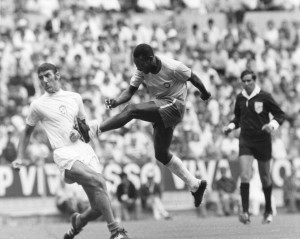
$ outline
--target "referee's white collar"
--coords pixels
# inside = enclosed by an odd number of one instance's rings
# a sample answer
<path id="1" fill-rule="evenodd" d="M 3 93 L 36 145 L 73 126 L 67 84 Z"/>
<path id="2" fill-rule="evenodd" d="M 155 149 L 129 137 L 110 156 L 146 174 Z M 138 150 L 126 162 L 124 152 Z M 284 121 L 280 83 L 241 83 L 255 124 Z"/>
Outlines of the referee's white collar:
<path id="1" fill-rule="evenodd" d="M 250 96 L 248 95 L 245 89 L 242 91 L 242 95 L 249 100 L 250 99 L 257 95 L 257 93 L 258 95 L 261 89 L 258 85 L 255 85 L 255 87 Z"/>

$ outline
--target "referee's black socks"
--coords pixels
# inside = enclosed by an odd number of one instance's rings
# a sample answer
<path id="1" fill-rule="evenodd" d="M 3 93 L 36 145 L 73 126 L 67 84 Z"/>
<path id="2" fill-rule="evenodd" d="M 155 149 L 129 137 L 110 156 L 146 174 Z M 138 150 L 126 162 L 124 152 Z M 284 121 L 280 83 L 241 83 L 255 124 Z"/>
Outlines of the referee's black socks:
<path id="1" fill-rule="evenodd" d="M 243 212 L 248 212 L 249 208 L 249 188 L 250 184 L 248 183 L 241 183 L 240 186 L 240 191 L 242 204 Z"/>
<path id="2" fill-rule="evenodd" d="M 265 212 L 272 212 L 271 196 L 272 194 L 272 183 L 270 186 L 266 187 L 263 188 L 263 190 L 265 198 Z"/>

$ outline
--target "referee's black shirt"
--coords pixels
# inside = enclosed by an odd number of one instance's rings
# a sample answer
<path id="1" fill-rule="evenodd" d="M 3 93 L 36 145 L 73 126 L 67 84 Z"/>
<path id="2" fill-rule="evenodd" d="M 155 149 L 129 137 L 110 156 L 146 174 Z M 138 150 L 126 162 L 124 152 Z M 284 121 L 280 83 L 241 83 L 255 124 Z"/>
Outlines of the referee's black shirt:
<path id="1" fill-rule="evenodd" d="M 235 128 L 241 128 L 240 136 L 247 139 L 260 140 L 270 139 L 271 137 L 269 133 L 262 130 L 262 126 L 270 122 L 270 112 L 273 116 L 273 119 L 277 121 L 280 126 L 284 122 L 285 116 L 284 112 L 283 112 L 270 94 L 262 90 L 260 90 L 257 94 L 250 98 L 246 98 L 243 94 L 243 91 L 237 95 L 234 112 L 234 118 L 231 122 L 235 124 Z"/>

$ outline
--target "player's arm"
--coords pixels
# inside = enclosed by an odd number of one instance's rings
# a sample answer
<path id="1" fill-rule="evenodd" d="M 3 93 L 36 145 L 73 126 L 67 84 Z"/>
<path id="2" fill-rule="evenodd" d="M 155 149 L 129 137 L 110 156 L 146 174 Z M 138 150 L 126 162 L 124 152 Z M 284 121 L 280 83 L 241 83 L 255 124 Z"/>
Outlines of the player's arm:
<path id="1" fill-rule="evenodd" d="M 17 159 L 12 162 L 12 166 L 14 169 L 18 171 L 20 167 L 20 166 L 29 164 L 28 163 L 28 161 L 25 161 L 25 151 L 30 141 L 30 139 L 31 135 L 34 130 L 35 126 L 33 126 L 26 124 L 26 126 L 24 130 L 21 134 L 19 141 L 17 153 Z"/>
<path id="2" fill-rule="evenodd" d="M 201 99 L 205 101 L 209 99 L 211 95 L 207 90 L 204 85 L 200 78 L 195 74 L 192 71 L 191 73 L 191 77 L 187 80 L 189 81 L 200 91 L 201 95 Z"/>
<path id="3" fill-rule="evenodd" d="M 118 99 L 107 99 L 106 98 L 105 103 L 107 107 L 108 108 L 114 108 L 120 105 L 129 101 L 135 93 L 136 92 L 138 88 L 131 85 L 129 85 L 129 87 L 121 93 L 121 94 Z"/>
<path id="4" fill-rule="evenodd" d="M 268 124 L 263 125 L 262 130 L 264 130 L 270 133 L 275 130 L 277 130 L 280 125 L 284 122 L 285 118 L 285 114 L 281 109 L 277 103 L 275 101 L 271 95 L 268 95 L 268 98 L 266 106 L 269 112 L 271 112 L 274 117 Z"/>
<path id="5" fill-rule="evenodd" d="M 227 135 L 232 131 L 235 129 L 239 128 L 240 126 L 240 120 L 241 112 L 240 108 L 238 104 L 238 96 L 235 104 L 234 113 L 234 117 L 227 126 L 223 127 L 223 132 L 226 136 Z"/>

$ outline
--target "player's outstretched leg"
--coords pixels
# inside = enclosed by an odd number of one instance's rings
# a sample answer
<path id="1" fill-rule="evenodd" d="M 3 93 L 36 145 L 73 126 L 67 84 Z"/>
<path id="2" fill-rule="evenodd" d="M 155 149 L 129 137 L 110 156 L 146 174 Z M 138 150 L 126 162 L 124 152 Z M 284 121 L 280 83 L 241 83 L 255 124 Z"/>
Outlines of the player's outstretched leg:
<path id="1" fill-rule="evenodd" d="M 194 203 L 195 207 L 199 207 L 202 201 L 204 193 L 206 189 L 207 185 L 207 181 L 205 180 L 201 180 L 198 188 L 196 192 L 192 192 L 192 194 L 194 198 Z"/>
<path id="2" fill-rule="evenodd" d="M 72 214 L 71 219 L 71 228 L 65 233 L 64 238 L 65 239 L 72 239 L 82 231 L 82 228 L 88 223 L 81 223 L 80 218 L 80 214 L 76 212 L 77 213 Z"/>

